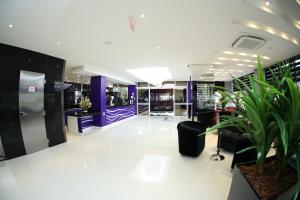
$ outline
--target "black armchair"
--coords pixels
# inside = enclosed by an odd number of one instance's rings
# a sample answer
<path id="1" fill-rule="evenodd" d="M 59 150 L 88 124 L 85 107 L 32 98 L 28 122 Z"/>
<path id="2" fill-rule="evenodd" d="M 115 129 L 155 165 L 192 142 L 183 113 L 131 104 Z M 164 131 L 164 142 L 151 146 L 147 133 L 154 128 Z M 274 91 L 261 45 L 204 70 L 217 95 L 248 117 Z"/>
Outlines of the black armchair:
<path id="1" fill-rule="evenodd" d="M 234 166 L 241 163 L 253 161 L 257 159 L 257 151 L 256 149 L 252 149 L 244 152 L 242 153 L 237 153 L 237 152 L 253 145 L 250 139 L 245 135 L 241 135 L 237 141 L 236 143 L 236 147 L 234 155 L 232 162 L 231 169 L 234 169 Z"/>
<path id="2" fill-rule="evenodd" d="M 178 131 L 179 151 L 182 155 L 185 155 L 193 157 L 197 157 L 201 153 L 205 146 L 205 134 L 201 134 L 205 132 L 207 127 L 200 125 L 202 124 L 198 122 L 188 121 L 182 121 L 184 122 L 180 122 L 177 126 Z"/>

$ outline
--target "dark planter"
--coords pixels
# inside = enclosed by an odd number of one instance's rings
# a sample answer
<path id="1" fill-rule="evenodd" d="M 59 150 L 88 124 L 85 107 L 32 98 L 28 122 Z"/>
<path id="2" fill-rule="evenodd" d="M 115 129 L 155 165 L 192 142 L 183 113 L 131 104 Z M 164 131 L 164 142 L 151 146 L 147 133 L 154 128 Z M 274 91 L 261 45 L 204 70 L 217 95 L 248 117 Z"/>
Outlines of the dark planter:
<path id="1" fill-rule="evenodd" d="M 240 199 L 247 200 L 260 200 L 259 196 L 253 188 L 252 186 L 241 172 L 240 170 L 240 166 L 243 165 L 250 165 L 254 164 L 255 166 L 255 161 L 251 162 L 241 164 L 234 168 L 232 181 L 228 197 L 228 200 L 242 200 Z M 296 185 L 295 185 L 290 188 L 275 198 L 271 199 L 274 200 L 290 200 L 296 192 Z"/>

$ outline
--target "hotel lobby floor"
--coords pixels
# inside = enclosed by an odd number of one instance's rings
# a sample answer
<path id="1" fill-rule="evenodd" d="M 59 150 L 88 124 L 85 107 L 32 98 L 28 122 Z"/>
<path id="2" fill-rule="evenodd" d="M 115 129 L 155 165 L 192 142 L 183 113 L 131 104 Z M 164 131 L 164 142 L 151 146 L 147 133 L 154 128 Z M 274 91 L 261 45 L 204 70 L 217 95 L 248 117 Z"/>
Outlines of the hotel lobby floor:
<path id="1" fill-rule="evenodd" d="M 181 200 L 185 199 L 194 200 L 198 199 L 213 200 L 222 200 L 227 199 L 232 176 L 230 169 L 232 155 L 222 152 L 227 158 L 221 162 L 210 161 L 209 156 L 216 152 L 217 135 L 207 135 L 205 148 L 198 158 L 192 158 L 181 156 L 178 152 L 177 123 L 186 119 L 182 117 L 156 117 L 140 116 L 106 129 L 95 128 L 91 133 L 81 136 L 68 133 L 68 142 L 39 152 L 0 163 L 0 200 L 7 200 L 80 200 L 84 199 L 93 200 L 122 200 L 126 199 L 131 200 Z"/>

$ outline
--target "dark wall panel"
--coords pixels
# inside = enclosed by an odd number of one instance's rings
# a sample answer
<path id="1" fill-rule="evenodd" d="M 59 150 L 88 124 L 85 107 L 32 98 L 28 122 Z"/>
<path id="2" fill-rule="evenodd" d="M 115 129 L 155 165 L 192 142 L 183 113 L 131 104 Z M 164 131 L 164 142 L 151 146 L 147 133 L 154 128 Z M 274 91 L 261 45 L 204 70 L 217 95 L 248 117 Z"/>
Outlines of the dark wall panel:
<path id="1" fill-rule="evenodd" d="M 61 59 L 35 52 L 23 49 L 2 44 L 0 44 L 0 112 L 1 110 L 0 117 L 0 133 L 2 140 L 4 150 L 7 158 L 12 158 L 26 154 L 21 131 L 19 116 L 19 80 L 20 70 L 24 70 L 42 73 L 44 73 L 46 81 L 44 93 L 45 107 L 46 114 L 45 119 L 47 135 L 49 140 L 49 146 L 51 146 L 65 142 L 66 140 L 63 117 L 63 78 L 65 61 Z"/>

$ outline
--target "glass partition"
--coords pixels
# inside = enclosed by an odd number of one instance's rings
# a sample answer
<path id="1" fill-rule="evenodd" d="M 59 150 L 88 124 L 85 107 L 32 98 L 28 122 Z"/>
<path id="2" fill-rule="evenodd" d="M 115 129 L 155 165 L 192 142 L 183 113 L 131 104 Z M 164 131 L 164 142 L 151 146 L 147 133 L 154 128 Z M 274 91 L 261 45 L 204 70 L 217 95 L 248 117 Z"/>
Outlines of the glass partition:
<path id="1" fill-rule="evenodd" d="M 138 92 L 138 103 L 148 103 L 149 101 L 149 89 L 139 89 Z"/>
<path id="2" fill-rule="evenodd" d="M 185 103 L 187 102 L 187 98 L 185 97 L 187 97 L 187 93 L 186 88 L 184 89 L 175 89 L 175 103 Z"/>

